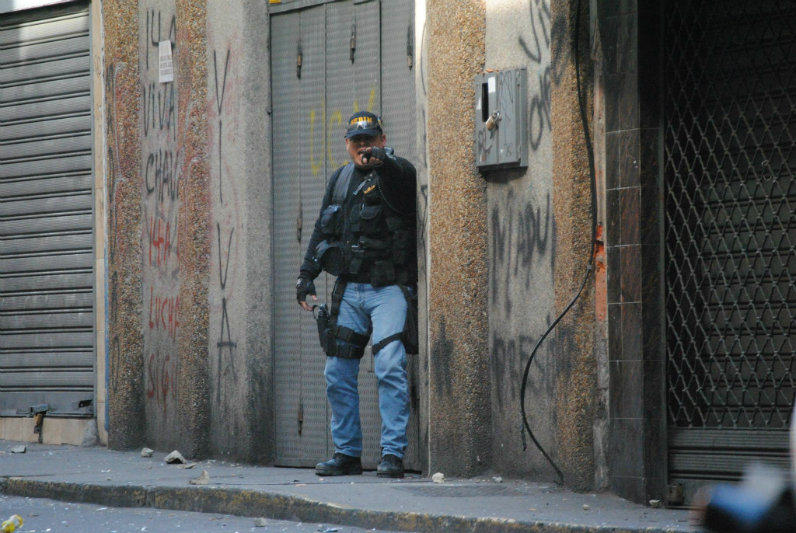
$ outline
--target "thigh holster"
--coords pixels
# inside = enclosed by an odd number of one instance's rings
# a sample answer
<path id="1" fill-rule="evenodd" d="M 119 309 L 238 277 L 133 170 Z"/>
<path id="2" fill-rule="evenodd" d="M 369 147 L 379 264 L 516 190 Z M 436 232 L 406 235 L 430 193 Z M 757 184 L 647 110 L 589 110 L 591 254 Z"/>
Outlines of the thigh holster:
<path id="1" fill-rule="evenodd" d="M 325 305 L 319 306 L 315 317 L 317 323 L 320 343 L 326 355 L 330 357 L 352 358 L 361 359 L 370 338 L 370 334 L 360 334 L 349 328 L 337 324 L 338 316 L 346 285 L 345 281 L 338 279 L 332 292 L 331 305 L 330 309 Z"/>
<path id="2" fill-rule="evenodd" d="M 390 343 L 396 340 L 400 340 L 404 345 L 407 354 L 419 354 L 418 331 L 418 302 L 416 292 L 411 292 L 406 286 L 398 285 L 403 293 L 407 303 L 407 309 L 404 327 L 402 331 L 388 336 L 373 344 L 372 348 L 372 352 L 374 356 L 382 349 Z"/>

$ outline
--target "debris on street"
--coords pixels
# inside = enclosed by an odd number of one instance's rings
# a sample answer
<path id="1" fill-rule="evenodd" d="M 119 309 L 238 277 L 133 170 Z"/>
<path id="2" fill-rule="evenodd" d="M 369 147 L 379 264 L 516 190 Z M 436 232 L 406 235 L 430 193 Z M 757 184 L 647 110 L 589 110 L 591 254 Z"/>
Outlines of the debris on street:
<path id="1" fill-rule="evenodd" d="M 174 450 L 165 457 L 164 461 L 168 464 L 173 464 L 177 463 L 181 464 L 185 464 L 186 460 L 178 450 Z"/>
<path id="2" fill-rule="evenodd" d="M 12 533 L 23 525 L 23 521 L 22 517 L 17 514 L 14 514 L 1 524 L 0 525 L 0 530 L 4 533 Z"/>
<path id="3" fill-rule="evenodd" d="M 140 453 L 141 457 L 148 458 L 153 456 L 154 450 L 150 449 L 151 448 L 144 447 L 141 451 Z"/>
<path id="4" fill-rule="evenodd" d="M 190 479 L 188 482 L 192 485 L 208 485 L 210 478 L 209 473 L 204 469 L 198 477 Z"/>
<path id="5" fill-rule="evenodd" d="M 10 453 L 15 453 L 19 454 L 26 453 L 27 449 L 26 445 L 17 445 L 19 446 L 12 447 L 10 451 L 12 452 Z"/>
<path id="6" fill-rule="evenodd" d="M 444 483 L 445 479 L 444 473 L 438 472 L 434 474 L 433 473 L 432 480 L 435 483 Z"/>

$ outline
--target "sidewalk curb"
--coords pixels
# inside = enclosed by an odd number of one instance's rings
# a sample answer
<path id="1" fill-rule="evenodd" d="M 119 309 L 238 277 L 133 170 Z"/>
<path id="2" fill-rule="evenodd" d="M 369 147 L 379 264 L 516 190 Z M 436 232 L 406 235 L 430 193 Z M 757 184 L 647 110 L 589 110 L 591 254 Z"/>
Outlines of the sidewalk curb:
<path id="1" fill-rule="evenodd" d="M 374 511 L 345 507 L 295 496 L 240 489 L 226 489 L 207 487 L 184 488 L 174 487 L 119 486 L 31 480 L 17 477 L 0 478 L 0 494 L 122 507 L 149 507 L 161 509 L 229 514 L 239 516 L 258 517 L 305 522 L 326 523 L 372 529 L 433 532 L 468 531 L 479 533 L 529 532 L 544 533 L 668 533 L 673 530 L 655 528 L 631 529 L 603 526 L 596 527 L 547 522 L 522 522 L 510 519 L 451 516 L 389 511 Z"/>

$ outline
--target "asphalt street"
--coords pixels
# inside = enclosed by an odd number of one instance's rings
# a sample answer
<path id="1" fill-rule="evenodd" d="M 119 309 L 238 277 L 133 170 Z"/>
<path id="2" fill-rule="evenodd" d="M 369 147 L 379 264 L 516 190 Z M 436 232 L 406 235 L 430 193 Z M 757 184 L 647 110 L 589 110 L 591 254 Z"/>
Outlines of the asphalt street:
<path id="1" fill-rule="evenodd" d="M 24 519 L 23 527 L 16 531 L 24 533 L 170 533 L 182 531 L 193 533 L 244 533 L 277 532 L 300 533 L 347 533 L 377 531 L 330 524 L 302 523 L 269 519 L 260 519 L 264 525 L 255 525 L 255 518 L 216 514 L 163 510 L 152 508 L 121 508 L 87 504 L 78 504 L 45 499 L 7 496 L 0 494 L 0 523 L 16 513 Z"/>

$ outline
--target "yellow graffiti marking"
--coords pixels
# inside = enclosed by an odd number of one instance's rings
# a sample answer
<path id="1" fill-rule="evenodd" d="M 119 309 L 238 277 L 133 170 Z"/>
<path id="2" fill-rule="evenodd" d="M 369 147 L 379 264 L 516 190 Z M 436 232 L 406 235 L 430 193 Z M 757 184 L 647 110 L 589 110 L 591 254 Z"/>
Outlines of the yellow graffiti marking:
<path id="1" fill-rule="evenodd" d="M 323 160 L 322 156 L 316 159 L 315 150 L 315 131 L 316 121 L 320 123 L 323 120 L 326 124 L 326 130 L 323 141 L 324 146 L 319 150 L 321 153 L 325 152 L 329 163 L 332 168 L 337 168 L 341 164 L 336 161 L 332 154 L 332 141 L 337 139 L 337 134 L 342 130 L 343 120 L 343 114 L 341 109 L 335 109 L 327 114 L 326 102 L 324 97 L 321 101 L 321 105 L 320 118 L 316 109 L 311 109 L 309 113 L 310 131 L 310 145 L 309 154 L 311 170 L 314 177 L 318 176 L 322 170 Z M 376 89 L 374 86 L 370 91 L 366 110 L 372 112 L 375 106 L 376 93 Z M 353 102 L 352 108 L 354 113 L 360 110 L 359 102 L 356 98 Z"/>
<path id="2" fill-rule="evenodd" d="M 368 103 L 366 111 L 372 112 L 374 106 L 376 93 L 375 87 L 371 88 L 369 96 Z M 359 103 L 356 98 L 353 103 L 352 110 L 353 108 L 353 113 L 357 113 L 360 109 Z"/>
<path id="3" fill-rule="evenodd" d="M 376 93 L 375 88 L 372 88 L 370 92 L 367 110 L 368 112 L 372 112 L 375 100 L 375 95 Z"/>
<path id="4" fill-rule="evenodd" d="M 343 123 L 342 114 L 341 110 L 336 110 L 331 113 L 329 118 L 328 125 L 328 129 L 329 135 L 332 135 L 332 132 L 339 130 Z M 327 139 L 327 153 L 329 162 L 331 168 L 337 168 L 338 165 L 335 161 L 332 155 L 331 148 L 332 143 Z M 337 128 L 334 127 L 336 122 Z"/>

